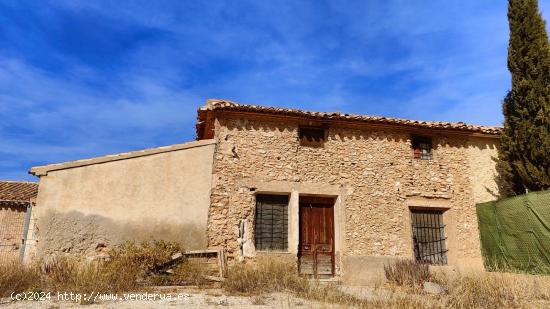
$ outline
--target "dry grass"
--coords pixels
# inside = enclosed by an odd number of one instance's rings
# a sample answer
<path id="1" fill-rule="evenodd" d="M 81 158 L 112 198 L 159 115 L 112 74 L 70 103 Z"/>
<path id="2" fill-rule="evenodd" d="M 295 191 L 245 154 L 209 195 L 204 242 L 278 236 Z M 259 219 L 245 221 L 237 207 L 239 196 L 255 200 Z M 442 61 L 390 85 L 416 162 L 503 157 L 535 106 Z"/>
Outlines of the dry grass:
<path id="1" fill-rule="evenodd" d="M 222 286 L 226 292 L 251 296 L 254 304 L 266 303 L 263 294 L 275 292 L 285 292 L 310 302 L 313 307 L 326 306 L 366 308 L 533 308 L 550 307 L 550 277 L 507 273 L 467 273 L 439 271 L 431 274 L 425 265 L 400 261 L 385 267 L 385 272 L 390 280 L 379 292 L 366 297 L 353 295 L 343 291 L 339 285 L 312 281 L 299 276 L 294 263 L 286 263 L 270 258 L 261 258 L 254 262 L 236 264 L 229 268 L 228 276 Z M 43 267 L 15 264 L 0 266 L 0 296 L 6 297 L 12 292 L 33 291 L 112 292 L 137 291 L 150 285 L 163 284 L 180 284 L 205 286 L 205 267 L 196 261 L 187 261 L 174 268 L 174 274 L 170 276 L 154 276 L 148 280 L 143 280 L 150 268 L 164 261 L 178 248 L 174 244 L 160 243 L 126 244 L 113 250 L 109 261 L 82 264 L 68 258 L 61 258 Z M 423 282 L 428 280 L 442 284 L 448 294 L 435 296 L 424 293 L 421 288 Z"/>
<path id="2" fill-rule="evenodd" d="M 426 265 L 419 265 L 412 261 L 408 263 L 400 261 L 385 267 L 385 272 L 388 279 L 393 284 L 417 291 L 417 294 L 422 294 L 422 290 L 418 289 L 422 282 L 431 281 L 442 285 L 448 294 L 437 297 L 429 296 L 432 304 L 449 308 L 537 308 L 550 306 L 550 277 L 544 276 L 537 276 L 525 274 L 511 273 L 483 272 L 484 271 L 462 273 L 442 270 L 432 274 Z"/>
<path id="3" fill-rule="evenodd" d="M 106 261 L 98 261 L 91 263 L 85 263 L 69 257 L 61 257 L 51 260 L 40 267 L 36 265 L 22 265 L 18 263 L 0 266 L 0 296 L 7 296 L 13 292 L 22 292 L 30 289 L 44 291 L 65 291 L 86 293 L 92 291 L 99 293 L 114 293 L 126 291 L 134 291 L 142 288 L 148 283 L 142 281 L 146 276 L 146 272 L 152 267 L 164 261 L 174 253 L 180 249 L 178 245 L 164 242 L 151 242 L 142 244 L 126 243 L 110 250 L 110 259 Z"/>
<path id="4" fill-rule="evenodd" d="M 205 278 L 208 274 L 206 267 L 198 261 L 189 259 L 188 259 L 173 268 L 173 273 L 168 275 L 156 275 L 151 277 L 154 285 L 191 285 L 201 287 L 205 287 L 211 283 Z"/>
<path id="5" fill-rule="evenodd" d="M 139 270 L 131 266 L 120 268 L 116 267 L 117 262 L 112 262 L 84 264 L 69 258 L 58 258 L 46 267 L 41 277 L 42 285 L 42 290 L 57 291 L 69 291 L 77 293 L 81 292 L 96 291 L 99 293 L 130 291 L 139 287 L 138 280 L 141 274 Z"/>
<path id="6" fill-rule="evenodd" d="M 309 281 L 297 275 L 296 267 L 292 264 L 277 261 L 272 258 L 259 258 L 256 262 L 252 262 L 235 265 L 229 269 L 228 274 L 223 286 L 228 292 L 251 293 L 275 292 L 290 291 L 307 291 L 309 288 Z"/>
<path id="7" fill-rule="evenodd" d="M 405 286 L 418 287 L 422 285 L 425 281 L 429 281 L 431 277 L 429 270 L 428 264 L 419 263 L 413 260 L 398 260 L 394 262 L 386 265 L 385 264 L 384 269 L 385 275 L 388 281 L 392 282 L 400 286 Z"/>
<path id="8" fill-rule="evenodd" d="M 434 306 L 417 298 L 411 298 L 393 295 L 384 299 L 362 299 L 344 292 L 335 284 L 315 282 L 299 276 L 294 263 L 287 263 L 278 261 L 273 258 L 264 257 L 259 259 L 255 262 L 251 262 L 235 265 L 229 269 L 227 277 L 223 285 L 226 291 L 233 293 L 256 295 L 264 293 L 279 292 L 290 292 L 297 296 L 307 300 L 322 303 L 327 303 L 339 306 L 347 307 L 351 306 L 361 308 L 386 308 L 390 307 L 395 308 L 439 308 L 439 306 Z"/>
<path id="9" fill-rule="evenodd" d="M 114 248 L 110 252 L 110 258 L 106 261 L 100 261 L 84 264 L 68 257 L 57 258 L 43 267 L 43 285 L 45 289 L 57 291 L 67 291 L 80 292 L 95 291 L 99 293 L 114 293 L 135 290 L 143 287 L 147 272 L 153 267 L 165 261 L 174 253 L 180 250 L 179 245 L 160 241 L 137 244 L 128 242 Z"/>
<path id="10" fill-rule="evenodd" d="M 450 294 L 446 297 L 446 306 L 452 308 L 537 308 L 550 306 L 550 278 L 545 276 L 537 276 L 524 274 L 502 273 L 491 273 L 482 272 L 478 273 L 471 273 L 450 275 L 438 279 L 439 282 L 444 285 Z"/>
<path id="11" fill-rule="evenodd" d="M 398 261 L 385 267 L 386 273 L 391 279 L 388 286 L 384 286 L 387 293 L 365 298 L 361 298 L 344 292 L 335 284 L 324 284 L 299 277 L 293 265 L 267 258 L 263 258 L 254 263 L 239 264 L 230 268 L 224 287 L 229 292 L 244 293 L 250 295 L 259 295 L 270 292 L 289 292 L 298 297 L 321 304 L 330 304 L 345 307 L 368 308 L 522 308 L 538 308 L 550 306 L 550 278 L 546 277 L 521 274 L 491 273 L 483 272 L 466 274 L 458 273 L 439 272 L 435 275 L 429 272 L 428 266 L 411 262 Z M 424 281 L 434 281 L 444 286 L 448 294 L 437 296 L 425 294 L 421 288 Z"/>
<path id="12" fill-rule="evenodd" d="M 251 304 L 256 305 L 262 305 L 262 306 L 267 304 L 265 299 L 261 296 L 257 295 L 258 296 L 254 296 L 251 301 Z"/>
<path id="13" fill-rule="evenodd" d="M 40 274 L 37 267 L 33 266 L 25 266 L 16 261 L 6 264 L 0 264 L 0 297 L 8 297 L 13 292 L 17 293 L 32 289 L 39 284 Z"/>

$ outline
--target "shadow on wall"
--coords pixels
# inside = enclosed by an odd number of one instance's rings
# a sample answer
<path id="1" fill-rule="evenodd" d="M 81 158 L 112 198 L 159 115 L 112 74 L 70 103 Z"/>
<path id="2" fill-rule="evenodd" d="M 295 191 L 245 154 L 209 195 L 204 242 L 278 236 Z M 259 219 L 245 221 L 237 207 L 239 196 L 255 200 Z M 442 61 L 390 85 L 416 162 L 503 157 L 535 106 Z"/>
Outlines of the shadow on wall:
<path id="1" fill-rule="evenodd" d="M 66 212 L 48 211 L 37 222 L 38 235 L 37 258 L 44 258 L 61 255 L 71 255 L 87 257 L 102 255 L 108 248 L 122 243 L 126 241 L 133 241 L 138 242 L 154 240 L 173 241 L 181 244 L 185 250 L 206 249 L 206 232 L 191 224 L 172 224 L 144 219 L 139 222 L 116 220 L 99 215 L 87 215 L 77 211 Z"/>
<path id="2" fill-rule="evenodd" d="M 484 186 L 487 193 L 488 193 L 496 200 L 505 197 L 509 195 L 511 191 L 504 178 L 504 174 L 499 164 L 499 160 L 497 155 L 489 157 L 493 161 L 495 170 L 493 180 L 496 185 L 496 188 L 492 188 L 488 186 Z M 470 141 L 471 145 L 479 150 L 490 149 L 496 152 L 499 145 L 498 140 L 493 143 L 487 143 L 486 141 L 475 139 L 476 140 Z"/>

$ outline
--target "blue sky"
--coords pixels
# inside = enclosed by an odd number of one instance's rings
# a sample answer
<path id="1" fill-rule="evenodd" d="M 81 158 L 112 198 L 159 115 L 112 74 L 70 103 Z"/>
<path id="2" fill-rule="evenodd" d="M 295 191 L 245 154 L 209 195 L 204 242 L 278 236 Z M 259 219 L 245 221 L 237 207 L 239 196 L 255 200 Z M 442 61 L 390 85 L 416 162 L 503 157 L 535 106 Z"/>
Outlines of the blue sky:
<path id="1" fill-rule="evenodd" d="M 502 120 L 500 104 L 511 83 L 506 66 L 508 31 L 505 1 L 208 1 L 26 1 L 0 1 L 0 179 L 34 180 L 26 171 L 33 166 L 183 142 L 193 140 L 196 110 L 208 98 L 225 98 L 241 102 L 316 110 L 379 115 L 426 120 L 462 121 L 488 125 L 500 125 Z M 543 15 L 550 10 L 550 1 L 539 1 Z"/>

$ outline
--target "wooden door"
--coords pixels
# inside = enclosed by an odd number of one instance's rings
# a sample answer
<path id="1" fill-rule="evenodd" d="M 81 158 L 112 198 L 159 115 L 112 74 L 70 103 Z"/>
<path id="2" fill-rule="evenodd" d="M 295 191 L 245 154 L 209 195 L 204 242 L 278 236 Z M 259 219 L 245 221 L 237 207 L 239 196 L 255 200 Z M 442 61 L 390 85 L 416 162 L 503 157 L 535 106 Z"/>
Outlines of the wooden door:
<path id="1" fill-rule="evenodd" d="M 308 197 L 304 198 L 300 197 L 300 233 L 299 256 L 299 268 L 300 274 L 320 278 L 332 277 L 334 274 L 334 222 L 333 199 Z"/>

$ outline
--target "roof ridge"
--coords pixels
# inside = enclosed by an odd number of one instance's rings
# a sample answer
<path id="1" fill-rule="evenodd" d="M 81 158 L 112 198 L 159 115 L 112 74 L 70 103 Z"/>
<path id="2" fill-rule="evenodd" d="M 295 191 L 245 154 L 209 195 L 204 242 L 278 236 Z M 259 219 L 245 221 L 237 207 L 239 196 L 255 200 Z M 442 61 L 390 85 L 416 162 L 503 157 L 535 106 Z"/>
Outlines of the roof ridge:
<path id="1" fill-rule="evenodd" d="M 25 183 L 30 184 L 34 184 L 38 185 L 38 182 L 34 181 L 26 181 L 10 180 L 1 180 L 0 178 L 0 183 L 21 183 L 21 184 Z"/>
<path id="2" fill-rule="evenodd" d="M 473 124 L 461 121 L 457 122 L 447 121 L 435 121 L 419 120 L 385 116 L 358 114 L 343 113 L 337 112 L 318 112 L 292 108 L 274 107 L 251 104 L 243 104 L 224 99 L 208 99 L 205 105 L 199 108 L 199 111 L 218 110 L 233 110 L 237 111 L 275 114 L 313 117 L 331 120 L 363 121 L 367 122 L 391 124 L 396 125 L 404 125 L 428 128 L 437 129 L 444 129 L 477 132 L 493 135 L 499 135 L 503 127 Z"/>

